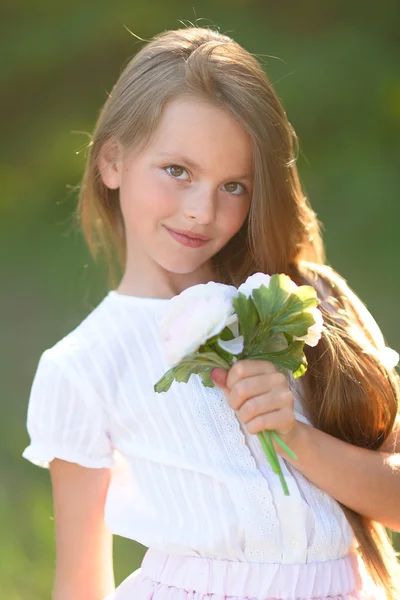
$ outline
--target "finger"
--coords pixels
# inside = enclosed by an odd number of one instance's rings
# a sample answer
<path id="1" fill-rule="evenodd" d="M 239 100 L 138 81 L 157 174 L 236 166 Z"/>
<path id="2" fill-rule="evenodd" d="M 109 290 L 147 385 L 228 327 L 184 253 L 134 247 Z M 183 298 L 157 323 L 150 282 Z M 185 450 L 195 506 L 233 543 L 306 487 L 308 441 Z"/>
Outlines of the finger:
<path id="1" fill-rule="evenodd" d="M 243 359 L 238 361 L 232 366 L 228 372 L 228 376 L 226 384 L 229 389 L 231 389 L 237 381 L 246 377 L 250 377 L 270 373 L 280 373 L 270 361 L 259 360 Z"/>
<path id="2" fill-rule="evenodd" d="M 246 424 L 259 416 L 287 407 L 287 392 L 281 393 L 273 393 L 263 394 L 251 398 L 244 402 L 236 414 L 241 421 Z"/>
<path id="3" fill-rule="evenodd" d="M 275 430 L 280 435 L 286 435 L 292 430 L 295 425 L 295 417 L 293 411 L 287 407 L 282 409 L 258 416 L 247 423 L 246 427 L 249 432 L 255 434 L 264 430 Z"/>
<path id="4" fill-rule="evenodd" d="M 234 410 L 239 410 L 242 405 L 250 398 L 271 392 L 282 390 L 283 391 L 288 390 L 288 383 L 285 376 L 277 372 L 271 373 L 265 373 L 251 377 L 246 377 L 237 381 L 230 390 L 229 395 L 229 400 L 230 404 Z"/>
<path id="5" fill-rule="evenodd" d="M 225 370 L 221 368 L 215 368 L 211 370 L 210 374 L 212 379 L 218 387 L 221 387 L 222 389 L 226 389 L 226 383 L 227 379 L 228 371 Z"/>

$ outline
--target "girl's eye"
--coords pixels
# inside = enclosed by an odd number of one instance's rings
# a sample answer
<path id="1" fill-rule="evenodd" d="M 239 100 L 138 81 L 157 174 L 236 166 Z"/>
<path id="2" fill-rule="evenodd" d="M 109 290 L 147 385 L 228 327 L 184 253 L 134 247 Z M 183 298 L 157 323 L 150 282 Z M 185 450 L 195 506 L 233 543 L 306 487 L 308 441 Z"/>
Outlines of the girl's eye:
<path id="1" fill-rule="evenodd" d="M 170 176 L 176 179 L 179 179 L 182 172 L 188 172 L 184 168 L 177 165 L 172 165 L 164 168 Z M 171 172 L 167 170 L 169 170 L 170 168 Z"/>
<path id="2" fill-rule="evenodd" d="M 234 191 L 238 189 L 238 187 L 239 185 L 242 189 L 242 191 L 237 194 L 233 194 L 236 195 L 240 195 L 246 193 L 246 187 L 239 183 L 235 182 L 229 182 L 231 183 L 225 184 L 225 187 L 229 193 L 234 193 Z"/>
<path id="3" fill-rule="evenodd" d="M 181 181 L 186 181 L 186 178 L 182 179 L 181 176 L 185 171 L 187 174 L 187 170 L 185 168 L 178 165 L 171 165 L 163 168 L 172 178 L 177 179 Z M 232 193 L 234 195 L 241 195 L 247 193 L 247 188 L 241 184 L 236 182 L 231 182 L 223 186 L 227 189 L 228 193 Z M 242 191 L 237 192 L 238 188 L 242 188 Z"/>

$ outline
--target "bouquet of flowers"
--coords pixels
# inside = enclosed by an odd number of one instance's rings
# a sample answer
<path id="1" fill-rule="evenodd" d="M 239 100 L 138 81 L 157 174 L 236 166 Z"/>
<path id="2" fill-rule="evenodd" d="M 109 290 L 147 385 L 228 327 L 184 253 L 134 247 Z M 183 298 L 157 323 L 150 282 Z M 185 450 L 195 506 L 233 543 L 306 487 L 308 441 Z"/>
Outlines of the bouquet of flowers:
<path id="1" fill-rule="evenodd" d="M 174 381 L 187 383 L 192 374 L 199 375 L 205 387 L 215 387 L 210 374 L 213 368 L 218 367 L 228 370 L 237 361 L 245 358 L 269 361 L 280 371 L 287 375 L 290 370 L 296 379 L 306 373 L 307 361 L 303 351 L 304 343 L 314 347 L 321 337 L 323 326 L 322 314 L 317 307 L 319 302 L 314 287 L 305 285 L 298 286 L 285 274 L 269 275 L 257 272 L 238 287 L 212 282 L 192 286 L 171 299 L 161 322 L 161 333 L 168 363 L 171 367 L 153 387 L 156 392 L 166 392 Z M 280 478 L 285 495 L 290 495 L 271 439 L 276 441 L 290 457 L 296 460 L 296 456 L 275 431 L 265 430 L 257 434 L 272 469 Z"/>

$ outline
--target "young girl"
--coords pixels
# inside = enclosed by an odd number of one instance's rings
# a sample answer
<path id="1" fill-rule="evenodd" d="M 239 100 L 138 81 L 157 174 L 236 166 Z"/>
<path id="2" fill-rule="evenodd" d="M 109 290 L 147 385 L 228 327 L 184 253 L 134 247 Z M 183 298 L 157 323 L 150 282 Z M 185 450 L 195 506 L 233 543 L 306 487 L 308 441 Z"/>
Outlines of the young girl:
<path id="1" fill-rule="evenodd" d="M 86 239 L 95 257 L 100 246 L 109 258 L 116 248 L 124 274 L 119 282 L 75 329 L 42 354 L 32 387 L 27 422 L 31 443 L 22 455 L 37 465 L 50 468 L 53 491 L 56 538 L 56 567 L 53 600 L 163 600 L 282 599 L 289 600 L 398 598 L 400 577 L 395 553 L 384 526 L 400 531 L 398 445 L 399 378 L 394 368 L 385 363 L 385 341 L 372 316 L 339 275 L 327 265 L 318 221 L 300 187 L 293 144 L 296 137 L 276 94 L 256 59 L 227 36 L 205 28 L 192 27 L 156 35 L 127 65 L 108 98 L 95 127 L 81 189 L 78 213 Z M 302 379 L 285 378 L 267 361 L 239 360 L 229 371 L 213 370 L 216 388 L 205 388 L 196 374 L 186 384 L 174 382 L 168 393 L 155 394 L 153 387 L 167 367 L 157 327 L 170 298 L 191 286 L 212 281 L 239 285 L 253 272 L 286 273 L 298 284 L 315 285 L 326 327 L 318 346 L 305 348 L 309 367 Z M 141 566 L 115 589 L 112 561 L 112 534 L 128 537 L 149 547 Z M 294 462 L 276 447 L 290 494 L 286 497 L 264 454 L 256 432 L 275 428 L 299 457 Z"/>

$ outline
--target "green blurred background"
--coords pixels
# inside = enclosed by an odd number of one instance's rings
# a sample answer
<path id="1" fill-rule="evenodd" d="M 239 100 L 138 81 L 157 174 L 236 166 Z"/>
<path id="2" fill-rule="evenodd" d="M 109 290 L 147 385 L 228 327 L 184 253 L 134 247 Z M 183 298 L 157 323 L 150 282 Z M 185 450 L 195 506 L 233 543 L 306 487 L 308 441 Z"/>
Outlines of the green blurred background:
<path id="1" fill-rule="evenodd" d="M 398 191 L 400 100 L 398 2 L 349 2 L 238 0 L 177 1 L 97 0 L 58 2 L 21 0 L 7 6 L 0 24 L 2 52 L 1 85 L 0 235 L 2 342 L 1 446 L 0 529 L 0 597 L 10 600 L 42 600 L 49 597 L 54 573 L 54 527 L 49 473 L 20 458 L 28 440 L 25 423 L 30 387 L 40 354 L 71 330 L 99 302 L 107 290 L 104 263 L 94 264 L 71 219 L 77 198 L 76 189 L 84 167 L 86 145 L 100 109 L 123 67 L 142 45 L 128 30 L 145 40 L 162 30 L 181 27 L 189 22 L 217 27 L 260 57 L 300 139 L 299 169 L 306 193 L 324 226 L 328 261 L 344 277 L 372 312 L 390 346 L 400 351 L 400 324 L 398 318 L 399 195 Z M 139 565 L 146 548 L 115 536 L 115 573 L 117 585 Z M 391 532 L 400 550 L 400 536 Z"/>

